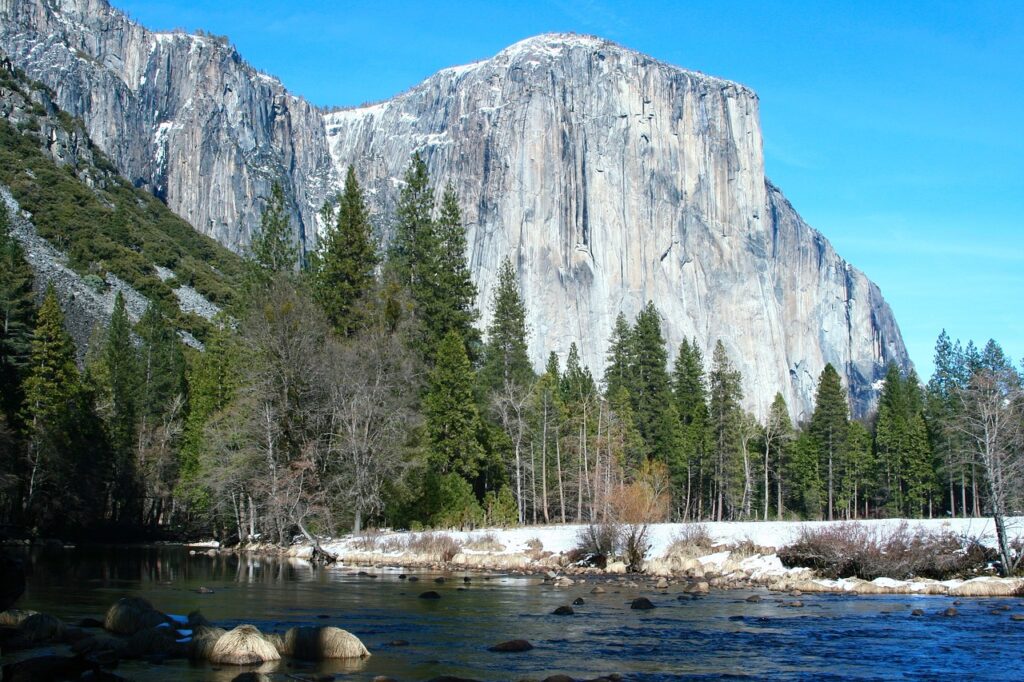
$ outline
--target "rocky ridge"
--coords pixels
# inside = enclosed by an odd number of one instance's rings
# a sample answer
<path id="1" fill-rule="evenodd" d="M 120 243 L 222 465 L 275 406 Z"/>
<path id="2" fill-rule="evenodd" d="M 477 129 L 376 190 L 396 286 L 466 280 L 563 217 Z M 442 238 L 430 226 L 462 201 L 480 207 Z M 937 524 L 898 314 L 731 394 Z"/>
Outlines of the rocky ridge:
<path id="1" fill-rule="evenodd" d="M 867 411 L 888 362 L 910 367 L 897 323 L 875 284 L 838 256 L 823 235 L 808 226 L 765 176 L 757 95 L 742 85 L 671 66 L 598 38 L 553 33 L 525 40 L 484 61 L 443 70 L 407 92 L 373 106 L 324 113 L 286 92 L 280 83 L 248 66 L 225 40 L 208 36 L 149 32 L 100 0 L 0 0 L 0 47 L 32 75 L 55 89 L 59 104 L 85 120 L 90 133 L 126 175 L 161 198 L 200 231 L 237 250 L 245 245 L 273 178 L 284 178 L 293 203 L 299 239 L 312 248 L 319 205 L 337 188 L 342 169 L 352 162 L 369 190 L 382 238 L 411 153 L 422 152 L 438 187 L 451 182 L 462 197 L 468 232 L 469 256 L 486 325 L 493 277 L 503 257 L 513 257 L 528 306 L 532 357 L 538 368 L 550 349 L 563 356 L 576 341 L 586 364 L 600 375 L 610 330 L 619 311 L 631 318 L 650 299 L 662 311 L 669 348 L 692 336 L 708 356 L 719 338 L 744 376 L 745 405 L 763 416 L 776 391 L 781 391 L 797 418 L 808 417 L 820 368 L 830 361 L 845 379 L 858 415 Z"/>
<path id="2" fill-rule="evenodd" d="M 20 204 L 15 194 L 33 196 L 36 203 L 47 204 L 52 195 L 47 195 L 41 203 L 35 195 L 39 185 L 47 185 L 51 176 L 37 175 L 37 160 L 23 157 L 0 173 L 0 205 L 8 214 L 11 234 L 19 243 L 35 277 L 35 292 L 40 299 L 48 286 L 53 285 L 64 309 L 66 326 L 75 342 L 80 361 L 84 359 L 94 327 L 107 325 L 118 293 L 124 297 L 127 314 L 136 323 L 152 302 L 150 297 L 99 262 L 90 263 L 88 270 L 68 256 L 68 244 L 43 237 L 36 225 L 37 217 Z M 75 205 L 75 210 L 84 210 L 83 194 L 105 208 L 110 218 L 117 214 L 120 196 L 109 193 L 123 185 L 123 180 L 95 148 L 79 122 L 55 107 L 51 92 L 37 83 L 30 83 L 0 55 L 0 134 L 6 143 L 18 137 L 43 158 L 51 171 L 60 170 L 67 185 L 83 190 L 80 195 L 59 198 Z M 154 269 L 177 299 L 180 310 L 209 322 L 220 312 L 220 308 L 191 286 L 178 280 L 173 270 L 153 264 Z M 192 348 L 202 349 L 203 344 L 186 329 L 178 329 L 181 339 Z M 166 214 L 168 210 L 140 191 L 137 196 L 145 197 Z M 16 192 L 3 180 L 19 185 Z M 12 157 L 4 155 L 5 166 Z"/>

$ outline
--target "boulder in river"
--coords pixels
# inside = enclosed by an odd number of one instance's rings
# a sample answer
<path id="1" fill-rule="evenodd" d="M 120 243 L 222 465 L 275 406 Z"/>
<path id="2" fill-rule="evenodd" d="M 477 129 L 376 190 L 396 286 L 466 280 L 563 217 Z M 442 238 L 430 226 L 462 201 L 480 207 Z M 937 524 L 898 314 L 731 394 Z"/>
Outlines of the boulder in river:
<path id="1" fill-rule="evenodd" d="M 128 658 L 167 657 L 185 657 L 188 652 L 187 644 L 177 642 L 176 632 L 171 627 L 157 627 L 138 631 L 128 638 L 121 654 Z"/>
<path id="2" fill-rule="evenodd" d="M 489 648 L 488 650 L 493 652 L 510 653 L 515 653 L 528 651 L 534 648 L 532 644 L 526 640 L 520 639 L 516 639 L 497 644 Z"/>
<path id="3" fill-rule="evenodd" d="M 654 604 L 648 599 L 643 597 L 634 599 L 631 603 L 630 608 L 634 610 L 649 610 L 655 608 Z"/>
<path id="4" fill-rule="evenodd" d="M 157 626 L 168 621 L 167 616 L 153 608 L 151 603 L 141 597 L 126 597 L 120 599 L 108 609 L 104 622 L 104 626 L 107 630 L 116 634 L 131 635 L 139 631 Z"/>
<path id="5" fill-rule="evenodd" d="M 250 665 L 269 661 L 280 660 L 280 654 L 274 644 L 267 638 L 253 625 L 244 624 L 236 627 L 219 638 L 211 649 L 208 660 L 213 663 L 237 665 Z"/>
<path id="6" fill-rule="evenodd" d="M 370 655 L 367 649 L 357 637 L 342 629 L 335 627 L 315 627 L 308 626 L 290 628 L 283 637 L 282 653 L 301 659 L 312 660 L 363 658 Z"/>
<path id="7" fill-rule="evenodd" d="M 421 593 L 418 598 L 426 600 L 437 600 L 441 598 L 441 595 L 437 592 L 432 590 L 430 591 L 426 591 Z"/>
<path id="8" fill-rule="evenodd" d="M 11 643 L 14 647 L 31 647 L 55 641 L 60 639 L 64 630 L 64 625 L 59 619 L 48 614 L 34 613 L 23 620 L 17 627 L 17 633 Z"/>
<path id="9" fill-rule="evenodd" d="M 570 615 L 574 615 L 574 610 L 569 606 L 563 605 L 556 608 L 552 613 L 554 615 L 563 616 Z"/>

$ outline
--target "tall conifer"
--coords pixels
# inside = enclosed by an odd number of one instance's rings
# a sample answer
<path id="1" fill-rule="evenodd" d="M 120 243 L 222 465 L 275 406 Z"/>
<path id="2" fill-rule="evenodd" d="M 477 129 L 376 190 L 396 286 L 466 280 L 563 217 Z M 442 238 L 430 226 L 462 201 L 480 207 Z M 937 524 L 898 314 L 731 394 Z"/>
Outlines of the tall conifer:
<path id="1" fill-rule="evenodd" d="M 737 502 L 735 495 L 739 428 L 739 421 L 743 414 L 740 405 L 742 393 L 740 372 L 734 368 L 720 339 L 716 343 L 712 358 L 712 367 L 709 377 L 709 429 L 714 457 L 714 496 L 713 505 L 716 520 L 722 521 L 726 516 L 726 505 L 730 515 L 734 513 Z"/>
<path id="2" fill-rule="evenodd" d="M 6 204 L 0 199 L 0 409 L 6 416 L 9 424 L 17 424 L 16 416 L 23 395 L 21 383 L 24 379 L 31 352 L 32 333 L 35 322 L 35 308 L 32 289 L 34 277 L 18 241 L 10 234 L 9 219 Z"/>
<path id="3" fill-rule="evenodd" d="M 344 191 L 340 196 L 337 217 L 325 234 L 323 246 L 312 264 L 314 288 L 317 299 L 335 330 L 344 335 L 351 335 L 364 324 L 374 282 L 374 275 L 378 260 L 365 200 L 353 167 L 348 166 Z"/>
<path id="4" fill-rule="evenodd" d="M 435 365 L 430 375 L 428 391 L 424 399 L 424 407 L 428 445 L 428 462 L 432 470 L 441 474 L 456 473 L 468 480 L 473 480 L 479 472 L 484 453 L 478 439 L 480 420 L 473 392 L 473 373 L 461 336 L 454 330 L 450 330 L 443 338 L 437 350 Z"/>
<path id="5" fill-rule="evenodd" d="M 505 257 L 498 273 L 498 284 L 493 298 L 491 323 L 488 328 L 481 371 L 482 382 L 491 392 L 500 391 L 506 386 L 528 386 L 533 377 L 533 372 L 528 355 L 526 313 L 525 305 L 520 294 L 515 271 L 510 259 Z"/>
<path id="6" fill-rule="evenodd" d="M 840 479 L 849 423 L 849 410 L 846 393 L 842 386 L 838 373 L 830 362 L 824 368 L 819 378 L 815 401 L 815 406 L 810 425 L 810 431 L 814 438 L 818 449 L 821 475 L 825 486 L 826 500 L 826 516 L 828 520 L 833 520 L 836 509 L 836 496 Z"/>

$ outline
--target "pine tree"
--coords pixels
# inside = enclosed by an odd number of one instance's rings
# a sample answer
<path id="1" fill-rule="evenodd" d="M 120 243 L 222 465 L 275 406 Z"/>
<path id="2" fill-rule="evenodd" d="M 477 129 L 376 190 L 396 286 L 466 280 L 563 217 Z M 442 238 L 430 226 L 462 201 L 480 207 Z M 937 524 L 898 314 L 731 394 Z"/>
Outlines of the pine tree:
<path id="1" fill-rule="evenodd" d="M 962 453 L 966 450 L 962 434 L 957 426 L 960 421 L 962 405 L 958 397 L 960 391 L 965 388 L 969 377 L 966 367 L 964 353 L 959 341 L 954 344 L 943 329 L 936 343 L 934 361 L 935 370 L 926 390 L 925 407 L 926 424 L 932 449 L 941 462 L 941 470 L 948 486 L 948 511 L 956 517 L 959 497 L 960 514 L 964 516 L 968 515 L 967 490 L 968 469 L 963 461 Z"/>
<path id="2" fill-rule="evenodd" d="M 431 216 L 434 204 L 434 195 L 430 184 L 428 170 L 419 152 L 415 152 L 406 173 L 396 209 L 396 232 L 389 251 L 388 264 L 394 278 L 403 286 L 409 287 L 414 296 L 423 272 L 429 272 L 437 263 L 433 260 L 437 251 L 434 223 Z"/>
<path id="3" fill-rule="evenodd" d="M 191 512 L 204 512 L 209 503 L 201 475 L 200 458 L 204 443 L 204 431 L 213 416 L 227 407 L 235 396 L 241 383 L 242 360 L 238 339 L 225 319 L 221 319 L 208 339 L 203 353 L 196 356 L 186 374 L 189 399 L 189 409 L 183 429 L 183 441 L 180 453 L 179 475 L 174 497 L 185 502 Z"/>
<path id="4" fill-rule="evenodd" d="M 103 348 L 102 359 L 105 366 L 111 405 L 107 419 L 112 445 L 121 457 L 128 457 L 132 450 L 138 419 L 138 392 L 140 377 L 138 355 L 131 337 L 132 329 L 122 293 L 118 292 Z"/>
<path id="5" fill-rule="evenodd" d="M 271 189 L 271 194 L 262 213 L 259 231 L 252 235 L 248 257 L 251 266 L 249 270 L 250 284 L 257 285 L 266 285 L 273 273 L 291 273 L 297 268 L 299 261 L 299 249 L 296 245 L 282 185 L 278 182 L 274 182 Z"/>
<path id="6" fill-rule="evenodd" d="M 631 354 L 631 329 L 624 314 L 620 312 L 616 318 L 611 337 L 608 344 L 607 361 L 604 377 L 605 393 L 609 396 L 618 395 L 621 389 L 626 391 L 627 396 L 632 387 L 632 383 L 630 374 L 632 363 Z"/>
<path id="7" fill-rule="evenodd" d="M 897 514 L 920 515 L 934 492 L 934 475 L 924 416 L 924 399 L 916 373 L 912 371 L 906 378 L 902 377 L 897 366 L 893 363 L 888 367 L 880 397 L 875 439 L 875 447 L 880 465 L 884 468 L 887 497 Z"/>
<path id="8" fill-rule="evenodd" d="M 435 300 L 424 307 L 431 312 L 426 325 L 431 329 L 428 341 L 433 347 L 450 330 L 456 331 L 463 339 L 468 355 L 472 361 L 479 357 L 480 335 L 474 324 L 478 316 L 475 306 L 477 288 L 472 282 L 470 270 L 466 259 L 467 243 L 457 196 L 453 186 L 449 184 L 444 191 L 439 215 L 434 224 L 439 248 L 437 269 L 432 275 L 436 280 L 432 294 Z"/>
<path id="9" fill-rule="evenodd" d="M 837 507 L 843 509 L 846 518 L 857 518 L 860 514 L 860 500 L 867 501 L 872 497 L 877 476 L 875 469 L 870 431 L 858 421 L 851 421 L 847 433 L 843 468 L 844 474 L 838 497 Z"/>
<path id="10" fill-rule="evenodd" d="M 21 416 L 26 427 L 28 443 L 28 468 L 23 507 L 33 517 L 36 513 L 36 508 L 69 482 L 67 460 L 70 454 L 66 448 L 72 440 L 68 433 L 69 416 L 76 411 L 82 390 L 79 373 L 75 363 L 75 350 L 73 342 L 64 328 L 64 316 L 51 284 L 47 289 L 38 313 L 32 341 L 30 373 L 24 383 L 25 397 Z"/>
<path id="11" fill-rule="evenodd" d="M 132 507 L 138 502 L 138 482 L 134 456 L 134 448 L 139 420 L 139 389 L 141 377 L 138 354 L 131 338 L 131 323 L 128 317 L 123 296 L 118 291 L 101 355 L 106 385 L 102 387 L 109 400 L 104 415 L 114 456 L 113 487 L 112 491 L 115 520 L 125 520 L 125 516 L 136 510 Z"/>
<path id="12" fill-rule="evenodd" d="M 579 349 L 575 342 L 571 342 L 566 361 L 566 366 L 561 378 L 561 390 L 563 403 L 569 404 L 587 400 L 596 393 L 596 385 L 588 368 L 582 365 L 579 355 Z"/>
<path id="13" fill-rule="evenodd" d="M 819 378 L 815 401 L 815 407 L 810 424 L 810 432 L 815 439 L 827 496 L 826 517 L 833 521 L 836 508 L 836 495 L 842 474 L 841 467 L 849 424 L 849 409 L 845 391 L 842 387 L 840 377 L 830 362 L 824 368 Z"/>
<path id="14" fill-rule="evenodd" d="M 156 525 L 166 520 L 165 514 L 175 509 L 172 493 L 180 472 L 180 451 L 182 426 L 186 411 L 185 360 L 177 334 L 155 305 L 151 303 L 136 326 L 136 332 L 140 340 L 138 352 L 139 363 L 138 414 L 139 421 L 135 446 L 138 474 L 142 487 L 143 510 L 142 522 L 148 525 Z"/>
<path id="15" fill-rule="evenodd" d="M 784 495 L 789 501 L 789 507 L 798 512 L 805 518 L 821 518 L 823 485 L 820 467 L 819 445 L 809 430 L 805 430 L 794 440 L 789 448 L 787 466 L 785 471 L 786 489 L 789 495 Z"/>
<path id="16" fill-rule="evenodd" d="M 491 393 L 500 391 L 506 386 L 527 387 L 533 379 L 533 372 L 528 355 L 526 315 L 526 308 L 518 287 L 516 276 L 511 260 L 506 257 L 499 270 L 497 287 L 493 298 L 492 317 L 487 333 L 487 340 L 484 346 L 481 381 Z"/>
<path id="17" fill-rule="evenodd" d="M 473 480 L 479 472 L 484 453 L 478 438 L 480 420 L 473 392 L 473 373 L 461 336 L 452 329 L 443 338 L 437 350 L 435 366 L 430 376 L 428 390 L 424 400 L 424 408 L 428 446 L 428 462 L 432 471 L 442 474 L 455 473 L 468 480 Z"/>
<path id="18" fill-rule="evenodd" d="M 139 350 L 140 389 L 139 396 L 139 415 L 142 420 L 153 423 L 167 411 L 168 405 L 178 397 L 184 398 L 186 394 L 185 373 L 185 361 L 181 345 L 173 328 L 155 306 L 150 304 L 135 328 L 141 342 Z"/>
<path id="19" fill-rule="evenodd" d="M 5 203 L 0 199 L 0 411 L 4 414 L 9 425 L 15 427 L 23 393 L 21 384 L 25 376 L 31 354 L 32 331 L 35 323 L 35 309 L 32 290 L 34 277 L 18 241 L 10 234 L 8 211 Z"/>
<path id="20" fill-rule="evenodd" d="M 555 473 L 560 476 L 560 462 L 559 437 L 563 416 L 563 406 L 560 387 L 560 370 L 557 356 L 552 351 L 549 355 L 545 371 L 534 386 L 534 412 L 537 422 L 534 428 L 540 439 L 540 474 L 539 490 L 540 500 L 534 500 L 534 506 L 538 507 L 545 523 L 549 521 L 551 509 L 548 496 L 550 488 L 549 473 L 553 465 L 557 466 Z M 562 507 L 564 520 L 564 501 Z M 552 480 L 561 480 L 551 476 Z"/>
<path id="21" fill-rule="evenodd" d="M 667 369 L 667 353 L 664 339 L 661 333 L 661 318 L 652 301 L 648 303 L 638 315 L 630 336 L 630 354 L 632 361 L 630 372 L 631 384 L 630 393 L 637 425 L 645 443 L 648 458 L 666 463 L 674 456 L 672 449 L 677 443 L 672 435 L 673 429 L 666 430 L 663 414 L 671 399 Z"/>
<path id="22" fill-rule="evenodd" d="M 340 196 L 337 218 L 326 232 L 322 249 L 313 260 L 312 268 L 313 286 L 316 298 L 335 330 L 347 337 L 365 325 L 378 261 L 365 200 L 353 167 L 348 167 L 344 191 Z"/>
<path id="23" fill-rule="evenodd" d="M 684 517 L 688 518 L 699 507 L 708 469 L 706 458 L 710 448 L 708 425 L 708 400 L 703 357 L 695 338 L 688 342 L 685 338 L 680 345 L 672 374 L 672 392 L 674 404 L 681 423 L 681 460 L 676 467 L 671 468 L 677 499 L 685 499 Z"/>
<path id="24" fill-rule="evenodd" d="M 775 502 L 777 519 L 781 520 L 783 515 L 784 475 L 788 467 L 788 449 L 793 437 L 793 429 L 787 404 L 781 393 L 777 393 L 771 405 L 763 430 L 764 458 L 763 475 L 764 473 L 763 519 L 767 521 L 771 504 L 770 477 L 775 479 Z"/>
<path id="25" fill-rule="evenodd" d="M 730 515 L 736 510 L 736 475 L 739 429 L 742 412 L 739 403 L 742 398 L 741 376 L 739 371 L 734 369 L 722 342 L 718 340 L 712 358 L 712 367 L 709 377 L 709 429 L 714 456 L 714 485 L 715 495 L 713 506 L 715 519 L 720 521 L 724 518 L 726 505 L 730 506 Z"/>

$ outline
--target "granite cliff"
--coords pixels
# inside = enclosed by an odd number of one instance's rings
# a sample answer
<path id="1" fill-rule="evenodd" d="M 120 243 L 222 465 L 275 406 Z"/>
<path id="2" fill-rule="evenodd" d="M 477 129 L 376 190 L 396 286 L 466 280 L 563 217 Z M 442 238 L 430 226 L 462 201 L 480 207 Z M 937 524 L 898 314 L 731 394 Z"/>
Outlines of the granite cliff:
<path id="1" fill-rule="evenodd" d="M 272 180 L 283 178 L 291 198 L 298 239 L 309 249 L 315 242 L 317 211 L 351 162 L 368 188 L 383 239 L 389 235 L 388 216 L 412 151 L 421 151 L 438 186 L 452 182 L 462 198 L 472 267 L 486 325 L 493 276 L 505 255 L 516 263 L 529 310 L 531 352 L 538 367 L 550 349 L 563 355 L 576 340 L 588 365 L 599 375 L 613 322 L 620 310 L 631 318 L 648 299 L 663 313 L 670 348 L 691 336 L 708 352 L 720 338 L 744 376 L 745 404 L 761 415 L 779 390 L 799 417 L 808 415 L 818 374 L 826 362 L 834 363 L 849 386 L 855 412 L 864 413 L 888 362 L 910 366 L 899 329 L 877 286 L 839 256 L 824 237 L 806 224 L 765 176 L 757 95 L 742 85 L 671 66 L 599 38 L 556 34 L 527 39 L 484 61 L 441 71 L 407 92 L 373 106 L 324 113 L 286 91 L 278 81 L 251 68 L 222 37 L 149 32 L 100 0 L 0 0 L 0 46 L 26 72 L 53 88 L 60 106 L 85 120 L 90 135 L 136 185 L 149 189 L 200 231 L 237 250 L 246 244 Z"/>

